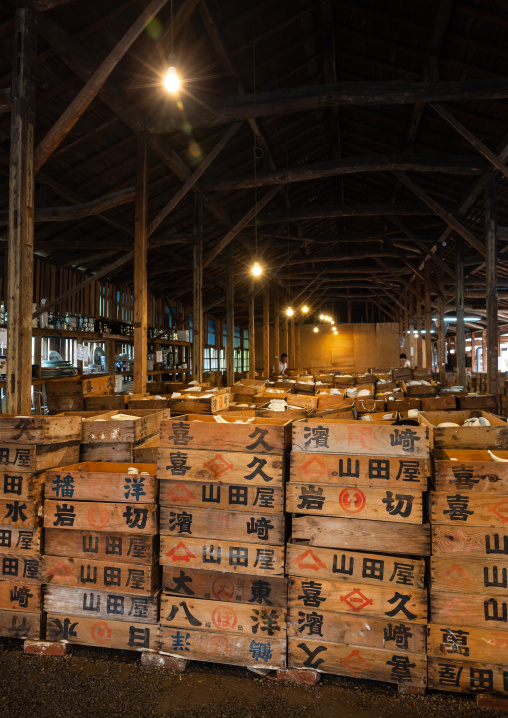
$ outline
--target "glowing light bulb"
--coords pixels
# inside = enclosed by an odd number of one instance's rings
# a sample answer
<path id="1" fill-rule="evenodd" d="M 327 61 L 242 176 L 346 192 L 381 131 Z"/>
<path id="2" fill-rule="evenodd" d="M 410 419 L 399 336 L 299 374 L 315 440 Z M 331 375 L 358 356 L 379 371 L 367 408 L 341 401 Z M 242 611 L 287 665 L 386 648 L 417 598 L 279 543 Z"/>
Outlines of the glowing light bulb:
<path id="1" fill-rule="evenodd" d="M 319 331 L 319 329 L 316 325 L 313 330 L 315 332 L 313 333 L 318 333 Z"/>
<path id="2" fill-rule="evenodd" d="M 305 304 L 302 308 L 302 312 L 306 314 L 307 312 L 308 314 L 309 309 Z"/>
<path id="3" fill-rule="evenodd" d="M 287 316 L 289 316 L 289 317 L 293 315 L 293 311 L 291 307 L 288 307 L 286 311 Z"/>
<path id="4" fill-rule="evenodd" d="M 252 274 L 256 276 L 257 276 L 261 275 L 262 271 L 262 269 L 258 262 L 256 261 L 252 268 Z"/>
<path id="5" fill-rule="evenodd" d="M 322 313 L 319 317 L 319 318 L 322 322 L 324 320 L 324 316 Z"/>
<path id="6" fill-rule="evenodd" d="M 171 65 L 168 69 L 164 79 L 164 85 L 167 91 L 172 93 L 176 93 L 179 89 L 180 83 L 176 69 L 175 65 Z"/>

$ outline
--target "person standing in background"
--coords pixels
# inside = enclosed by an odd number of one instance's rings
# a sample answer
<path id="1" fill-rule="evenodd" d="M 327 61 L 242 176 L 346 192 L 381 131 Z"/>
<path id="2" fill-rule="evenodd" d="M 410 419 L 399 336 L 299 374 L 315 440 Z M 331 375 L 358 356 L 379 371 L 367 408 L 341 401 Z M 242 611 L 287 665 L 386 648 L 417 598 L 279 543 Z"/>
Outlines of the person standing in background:
<path id="1" fill-rule="evenodd" d="M 288 363 L 288 359 L 287 354 L 283 353 L 280 358 L 279 363 L 279 375 L 284 375 L 287 370 Z"/>
<path id="2" fill-rule="evenodd" d="M 409 368 L 411 365 L 410 361 L 407 357 L 405 353 L 401 353 L 400 356 L 400 366 L 405 368 Z"/>

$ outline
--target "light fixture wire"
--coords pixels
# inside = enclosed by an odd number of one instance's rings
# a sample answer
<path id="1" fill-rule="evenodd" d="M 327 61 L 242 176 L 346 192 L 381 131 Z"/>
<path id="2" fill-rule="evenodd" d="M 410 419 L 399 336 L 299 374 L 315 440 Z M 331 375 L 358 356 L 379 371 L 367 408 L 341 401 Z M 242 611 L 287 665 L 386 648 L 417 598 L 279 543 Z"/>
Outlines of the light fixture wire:
<path id="1" fill-rule="evenodd" d="M 173 0 L 171 0 L 170 5 L 170 55 L 174 55 L 174 36 L 173 15 Z"/>

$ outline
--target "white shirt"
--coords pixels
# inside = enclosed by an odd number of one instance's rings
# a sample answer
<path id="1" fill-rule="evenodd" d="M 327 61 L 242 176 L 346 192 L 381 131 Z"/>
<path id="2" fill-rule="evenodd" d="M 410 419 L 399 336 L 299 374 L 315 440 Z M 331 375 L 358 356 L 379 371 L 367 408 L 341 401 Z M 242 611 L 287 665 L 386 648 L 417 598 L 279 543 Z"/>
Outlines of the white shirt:
<path id="1" fill-rule="evenodd" d="M 279 375 L 280 375 L 284 374 L 287 368 L 287 361 L 285 361 L 279 360 Z"/>

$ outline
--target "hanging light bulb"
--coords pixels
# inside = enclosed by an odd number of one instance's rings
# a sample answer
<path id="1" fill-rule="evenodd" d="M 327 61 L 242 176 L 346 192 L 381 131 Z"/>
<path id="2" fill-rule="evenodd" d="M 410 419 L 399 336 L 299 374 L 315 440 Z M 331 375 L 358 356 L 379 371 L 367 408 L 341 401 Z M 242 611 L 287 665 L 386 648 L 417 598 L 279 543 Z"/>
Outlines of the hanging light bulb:
<path id="1" fill-rule="evenodd" d="M 286 311 L 287 316 L 289 316 L 289 317 L 293 315 L 293 309 L 290 307 L 288 307 Z"/>
<path id="2" fill-rule="evenodd" d="M 302 311 L 304 314 L 308 313 L 309 309 L 306 304 L 302 307 Z"/>
<path id="3" fill-rule="evenodd" d="M 314 330 L 313 328 L 314 333 L 318 333 L 319 332 L 319 328 L 316 326 L 314 326 Z"/>
<path id="4" fill-rule="evenodd" d="M 262 269 L 258 262 L 256 261 L 253 266 L 252 269 L 252 273 L 254 276 L 258 276 L 261 275 L 262 271 Z"/>
<path id="5" fill-rule="evenodd" d="M 324 316 L 322 313 L 319 317 L 319 318 L 322 322 L 324 320 Z"/>
<path id="6" fill-rule="evenodd" d="M 176 93 L 179 89 L 180 83 L 176 69 L 175 64 L 176 57 L 172 52 L 169 57 L 169 67 L 164 79 L 164 85 L 167 91 L 172 93 Z"/>

